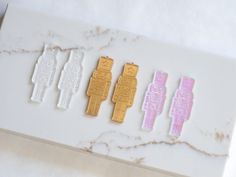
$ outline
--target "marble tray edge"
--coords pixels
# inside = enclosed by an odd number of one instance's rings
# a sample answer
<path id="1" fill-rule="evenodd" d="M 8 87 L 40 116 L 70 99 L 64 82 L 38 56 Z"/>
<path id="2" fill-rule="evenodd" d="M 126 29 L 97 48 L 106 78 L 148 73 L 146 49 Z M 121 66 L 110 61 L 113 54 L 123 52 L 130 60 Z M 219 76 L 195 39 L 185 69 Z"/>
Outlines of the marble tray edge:
<path id="1" fill-rule="evenodd" d="M 105 159 L 128 165 L 135 166 L 133 167 L 143 168 L 149 170 L 151 170 L 163 175 L 169 175 L 166 177 L 187 177 L 189 176 L 185 176 L 171 172 L 170 172 L 156 168 L 149 167 L 145 165 L 142 164 L 129 162 L 124 160 L 115 158 L 113 157 L 107 156 L 90 151 L 80 148 L 67 145 L 66 145 L 62 143 L 56 142 L 50 140 L 39 138 L 41 137 L 32 136 L 21 133 L 14 131 L 8 129 L 0 128 L 0 132 L 1 131 L 5 133 L 23 138 L 34 141 L 38 142 L 43 143 L 65 149 L 74 151 L 75 152 L 81 153 L 89 155 L 93 155 L 99 158 L 105 158 Z"/>

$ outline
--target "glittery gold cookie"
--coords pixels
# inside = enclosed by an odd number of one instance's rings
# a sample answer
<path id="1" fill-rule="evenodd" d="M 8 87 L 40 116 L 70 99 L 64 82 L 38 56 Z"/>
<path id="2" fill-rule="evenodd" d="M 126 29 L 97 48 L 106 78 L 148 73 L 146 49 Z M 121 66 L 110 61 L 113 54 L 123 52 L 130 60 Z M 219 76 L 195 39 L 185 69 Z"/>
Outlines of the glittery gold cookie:
<path id="1" fill-rule="evenodd" d="M 90 79 L 87 90 L 87 95 L 89 98 L 86 111 L 86 114 L 93 116 L 97 116 L 102 100 L 103 102 L 107 97 L 111 83 L 112 75 L 111 71 L 113 63 L 113 61 L 111 58 L 102 56 L 102 57 L 99 58 L 97 67 L 94 71 Z"/>
<path id="2" fill-rule="evenodd" d="M 134 98 L 136 91 L 137 81 L 136 77 L 138 70 L 138 66 L 132 63 L 128 63 L 124 65 L 123 71 L 119 77 L 115 87 L 112 99 L 112 103 L 113 101 L 114 105 L 115 103 L 112 117 L 112 121 L 116 122 L 121 123 L 125 120 L 124 119 L 126 112 L 127 108 L 132 106 Z"/>

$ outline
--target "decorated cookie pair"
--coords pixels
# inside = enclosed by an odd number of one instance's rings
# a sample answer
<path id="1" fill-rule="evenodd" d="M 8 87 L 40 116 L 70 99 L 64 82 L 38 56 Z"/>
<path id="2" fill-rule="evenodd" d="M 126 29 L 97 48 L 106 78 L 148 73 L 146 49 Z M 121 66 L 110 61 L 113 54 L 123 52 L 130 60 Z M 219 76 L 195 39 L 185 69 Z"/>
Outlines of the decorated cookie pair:
<path id="1" fill-rule="evenodd" d="M 136 91 L 137 82 L 136 77 L 138 70 L 138 66 L 134 64 L 130 63 L 126 63 L 121 74 L 118 79 L 115 86 L 112 98 L 112 102 L 114 103 L 114 108 L 112 117 L 112 121 L 122 123 L 124 119 L 126 111 L 128 107 L 132 106 L 134 98 Z M 110 57 L 99 57 L 98 64 L 91 77 L 89 83 L 87 90 L 87 95 L 89 98 L 86 111 L 87 114 L 93 116 L 97 116 L 102 101 L 103 101 L 107 98 L 110 86 L 111 86 L 112 73 L 111 72 L 113 61 Z"/>
<path id="2" fill-rule="evenodd" d="M 82 70 L 82 62 L 84 57 L 84 53 L 80 51 L 76 50 L 71 50 L 67 61 L 64 65 L 63 69 L 61 71 L 59 81 L 57 85 L 60 92 L 57 107 L 61 108 L 66 109 L 68 108 L 71 101 L 73 95 L 78 91 L 80 83 Z M 35 102 L 41 103 L 44 99 L 46 91 L 52 84 L 55 78 L 55 74 L 57 66 L 57 49 L 51 48 L 47 45 L 45 45 L 42 55 L 39 57 L 35 66 L 34 72 L 32 77 L 32 81 L 34 85 L 33 91 L 31 96 L 31 100 Z"/>
<path id="3" fill-rule="evenodd" d="M 193 95 L 192 91 L 194 84 L 194 80 L 191 78 L 185 76 L 180 79 L 179 88 L 175 92 L 175 94 L 172 100 L 171 106 L 169 111 L 169 115 L 172 119 L 169 133 L 171 136 L 178 137 L 180 136 L 184 122 L 189 118 L 192 107 L 193 99 Z M 154 124 L 156 117 L 162 113 L 164 106 L 166 98 L 166 83 L 168 75 L 166 72 L 156 71 L 154 75 L 153 81 L 149 85 L 144 98 L 142 109 L 144 112 L 144 117 L 143 121 L 142 128 L 149 131 L 153 129 Z"/>

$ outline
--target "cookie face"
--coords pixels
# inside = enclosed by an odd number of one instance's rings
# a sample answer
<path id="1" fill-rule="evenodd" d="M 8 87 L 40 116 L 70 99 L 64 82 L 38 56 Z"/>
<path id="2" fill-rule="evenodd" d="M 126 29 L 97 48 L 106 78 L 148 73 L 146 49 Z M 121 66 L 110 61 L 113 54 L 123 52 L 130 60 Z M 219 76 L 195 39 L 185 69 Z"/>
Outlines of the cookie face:
<path id="1" fill-rule="evenodd" d="M 100 57 L 99 61 L 98 62 L 98 67 L 96 68 L 103 70 L 111 70 L 113 64 L 113 60 L 111 58 L 107 57 Z"/>
<path id="2" fill-rule="evenodd" d="M 124 65 L 124 67 L 123 75 L 125 75 L 135 77 L 137 74 L 138 70 L 138 66 L 134 64 L 128 64 L 130 63 Z"/>

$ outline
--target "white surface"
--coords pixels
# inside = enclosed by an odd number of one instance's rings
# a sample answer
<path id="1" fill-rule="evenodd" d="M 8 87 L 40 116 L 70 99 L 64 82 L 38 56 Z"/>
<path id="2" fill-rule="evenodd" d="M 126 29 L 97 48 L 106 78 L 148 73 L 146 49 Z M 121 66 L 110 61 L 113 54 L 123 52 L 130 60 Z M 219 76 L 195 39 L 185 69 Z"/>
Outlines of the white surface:
<path id="1" fill-rule="evenodd" d="M 229 28 L 225 28 L 225 25 L 223 29 L 223 27 L 221 28 L 217 28 L 218 30 L 222 29 L 223 30 L 219 32 L 222 34 L 223 34 L 222 31 L 227 32 L 228 32 L 227 29 Z M 222 43 L 226 44 L 223 42 L 220 44 L 214 44 L 220 48 L 224 48 L 226 46 L 228 45 L 223 45 Z M 232 33 L 229 34 L 229 33 L 226 34 L 230 36 L 228 36 L 230 39 L 234 39 L 233 37 L 234 33 L 233 35 L 233 31 L 232 29 Z M 232 53 L 233 55 L 233 50 L 232 48 L 232 52 L 225 53 L 225 54 L 233 56 Z M 232 44 L 233 47 L 233 44 L 235 44 L 233 40 L 232 41 L 232 43 L 228 43 L 228 44 Z M 226 25 L 232 24 L 231 25 L 231 27 L 233 27 L 233 23 L 230 23 Z M 216 51 L 220 53 L 223 54 L 220 50 Z M 231 12 L 229 10 L 228 9 L 227 13 Z M 223 37 L 227 39 L 227 36 L 226 36 Z M 188 44 L 188 42 L 186 46 L 190 46 Z M 208 39 L 204 36 L 205 38 L 203 39 Z M 220 27 L 218 26 L 216 25 L 216 27 Z M 230 18 L 230 16 L 227 17 Z M 228 47 L 227 50 L 229 50 Z M 211 51 L 211 50 L 212 49 L 208 50 Z M 177 33 L 176 35 L 178 36 Z M 103 19 L 104 21 L 104 18 Z M 233 21 L 233 18 L 232 19 Z M 225 30 L 227 31 L 224 31 Z"/>

